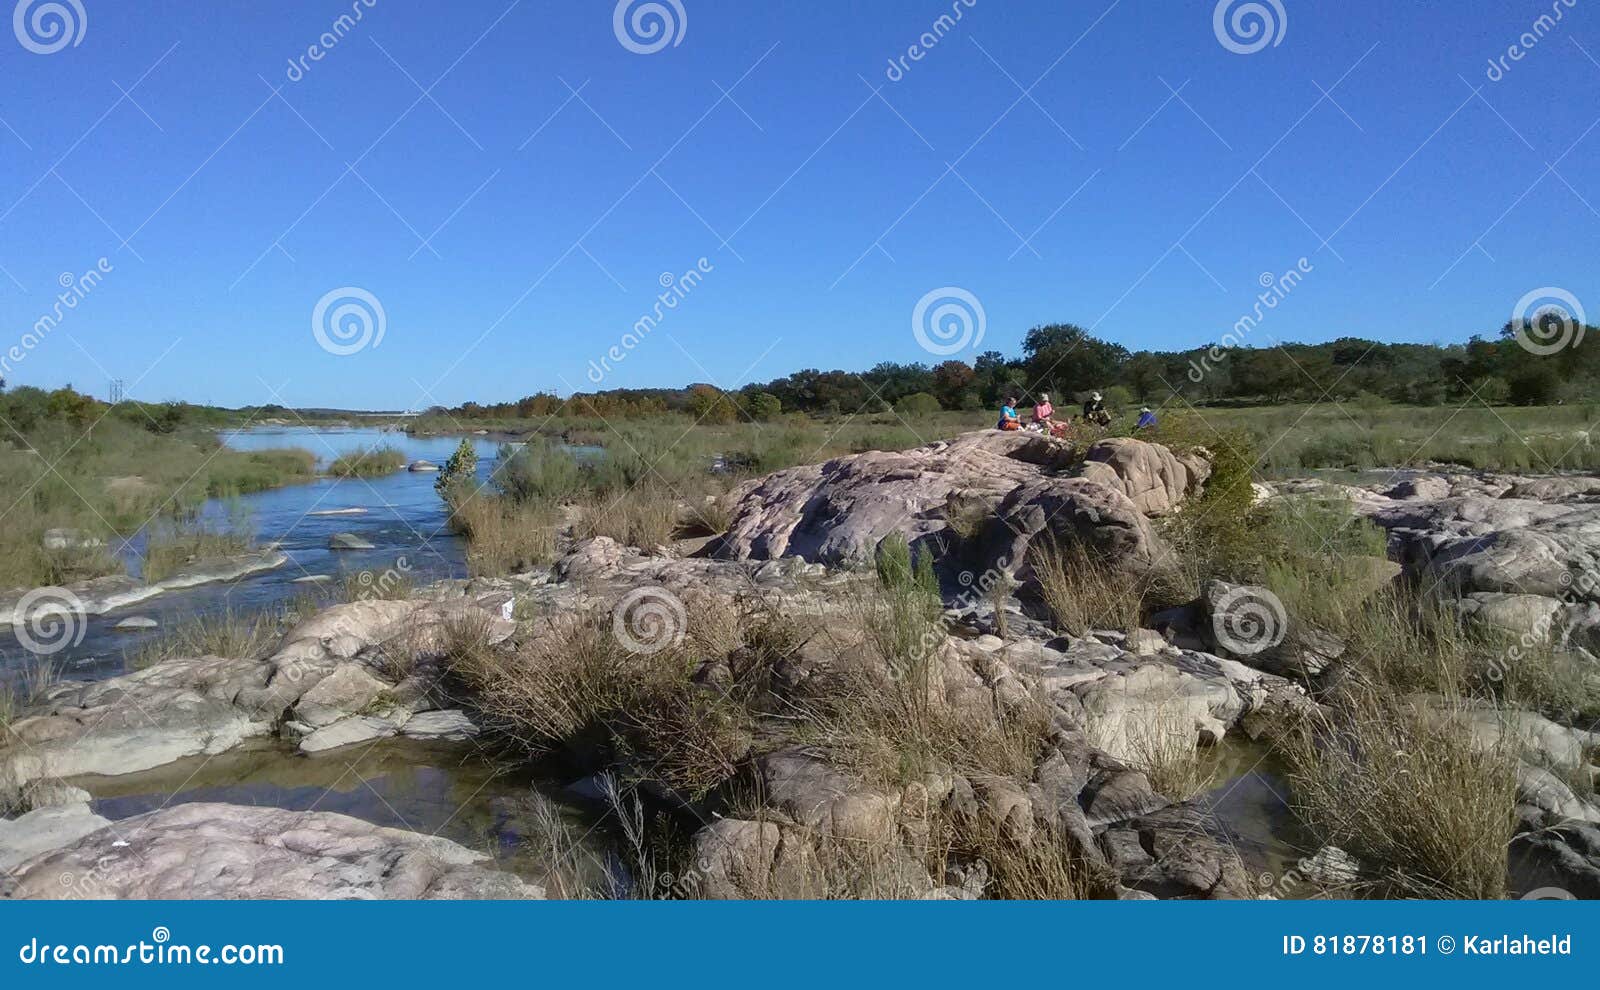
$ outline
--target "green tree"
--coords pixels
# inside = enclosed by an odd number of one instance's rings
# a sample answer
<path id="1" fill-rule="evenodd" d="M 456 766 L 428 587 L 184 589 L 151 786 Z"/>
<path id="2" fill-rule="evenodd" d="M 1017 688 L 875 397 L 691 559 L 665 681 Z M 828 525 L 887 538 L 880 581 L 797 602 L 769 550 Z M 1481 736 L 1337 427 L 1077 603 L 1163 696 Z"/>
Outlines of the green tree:
<path id="1" fill-rule="evenodd" d="M 895 403 L 895 410 L 903 416 L 926 416 L 940 412 L 941 404 L 936 397 L 926 392 L 918 392 L 903 397 Z"/>
<path id="2" fill-rule="evenodd" d="M 1068 389 L 1060 386 L 1069 385 L 1076 390 L 1101 389 L 1116 381 L 1130 354 L 1123 346 L 1098 339 L 1081 327 L 1069 323 L 1035 327 L 1027 332 L 1023 342 L 1028 383 L 1032 391 L 1053 390 L 1064 394 Z"/>
<path id="3" fill-rule="evenodd" d="M 463 438 L 440 472 L 435 481 L 435 490 L 447 504 L 454 504 L 462 494 L 475 480 L 478 462 L 477 454 L 470 440 Z"/>
<path id="4" fill-rule="evenodd" d="M 755 420 L 765 422 L 775 420 L 782 412 L 782 404 L 780 400 L 769 392 L 756 392 L 747 402 L 747 408 L 751 417 Z"/>

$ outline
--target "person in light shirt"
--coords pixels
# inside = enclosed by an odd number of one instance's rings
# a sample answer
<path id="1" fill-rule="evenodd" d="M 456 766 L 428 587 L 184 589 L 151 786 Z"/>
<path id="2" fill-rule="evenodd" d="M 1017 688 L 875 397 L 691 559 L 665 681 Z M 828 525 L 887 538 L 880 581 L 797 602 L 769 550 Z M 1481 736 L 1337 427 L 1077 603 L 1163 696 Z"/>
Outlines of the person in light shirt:
<path id="1" fill-rule="evenodd" d="M 1052 425 L 1053 407 L 1048 393 L 1041 393 L 1038 401 L 1033 408 L 1032 423 L 1049 432 Z"/>

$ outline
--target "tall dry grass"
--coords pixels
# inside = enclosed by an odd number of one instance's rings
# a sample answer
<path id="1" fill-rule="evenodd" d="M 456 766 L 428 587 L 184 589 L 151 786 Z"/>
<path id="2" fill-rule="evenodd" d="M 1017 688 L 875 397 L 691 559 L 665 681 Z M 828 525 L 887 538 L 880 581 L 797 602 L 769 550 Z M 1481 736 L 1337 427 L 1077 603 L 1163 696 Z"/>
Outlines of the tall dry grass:
<path id="1" fill-rule="evenodd" d="M 1354 855 L 1366 870 L 1365 885 L 1369 892 L 1388 897 L 1492 899 L 1505 896 L 1509 845 L 1515 822 L 1517 758 L 1507 747 L 1474 740 L 1464 725 L 1466 710 L 1463 702 L 1398 697 L 1384 684 L 1352 678 L 1324 713 L 1309 720 L 1284 743 L 1294 808 L 1317 837 Z"/>

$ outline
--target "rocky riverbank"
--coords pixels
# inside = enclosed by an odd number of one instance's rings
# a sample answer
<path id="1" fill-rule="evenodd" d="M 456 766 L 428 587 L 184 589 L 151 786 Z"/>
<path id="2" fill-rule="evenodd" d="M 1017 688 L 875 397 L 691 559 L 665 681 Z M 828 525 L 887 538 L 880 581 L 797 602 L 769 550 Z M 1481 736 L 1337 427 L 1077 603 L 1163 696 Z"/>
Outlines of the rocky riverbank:
<path id="1" fill-rule="evenodd" d="M 1231 608 L 1275 600 L 1270 589 L 1208 582 L 1195 599 L 1132 628 L 1063 631 L 1038 601 L 1042 547 L 1069 540 L 1094 549 L 1123 573 L 1148 581 L 1173 566 L 1164 522 L 1201 497 L 1212 470 L 1204 457 L 1134 440 L 1106 441 L 1084 452 L 1032 436 L 984 431 L 900 454 L 872 452 L 768 475 L 734 492 L 730 528 L 695 556 L 625 547 L 603 537 L 568 546 L 554 566 L 504 579 L 442 582 L 403 602 L 367 601 L 333 607 L 295 626 L 268 659 L 179 658 L 99 684 L 62 684 L 12 724 L 0 745 L 0 793 L 19 815 L 0 827 L 0 854 L 14 848 L 6 896 L 59 896 L 50 879 L 111 859 L 122 865 L 89 896 L 273 896 L 293 876 L 299 896 L 540 896 L 539 887 L 490 870 L 469 850 L 345 818 L 212 803 L 186 805 L 102 825 L 79 781 L 131 773 L 271 739 L 313 757 L 390 738 L 451 739 L 555 757 L 581 792 L 600 793 L 624 780 L 640 808 L 684 836 L 673 863 L 645 862 L 640 842 L 629 866 L 637 882 L 670 871 L 672 895 L 702 897 L 851 896 L 962 898 L 993 896 L 1258 897 L 1264 862 L 1206 801 L 1169 781 L 1167 770 L 1233 739 L 1266 749 L 1322 713 L 1355 661 L 1339 638 L 1283 615 L 1287 629 L 1269 649 L 1242 648 L 1228 633 Z M 1397 585 L 1444 582 L 1468 622 L 1492 623 L 1593 665 L 1600 598 L 1581 585 L 1600 559 L 1600 481 L 1437 474 L 1394 485 L 1343 489 L 1302 481 L 1259 490 L 1263 502 L 1334 491 L 1389 534 L 1391 562 L 1371 557 L 1362 568 L 1363 596 Z M 1529 883 L 1600 897 L 1600 807 L 1593 794 L 1595 731 L 1538 711 L 1484 707 L 1469 728 L 1483 746 L 1516 750 L 1515 861 Z M 1277 896 L 1349 891 L 1378 867 L 1331 845 L 1310 845 Z M 914 574 L 883 575 L 881 549 L 900 538 L 932 565 L 944 600 L 929 612 Z M 218 867 L 202 878 L 174 867 L 189 856 Z"/>
<path id="2" fill-rule="evenodd" d="M 212 583 L 232 581 L 279 568 L 288 562 L 288 556 L 274 549 L 262 549 L 232 556 L 192 561 L 160 581 L 146 582 L 127 576 L 108 576 L 77 582 L 60 587 L 0 592 L 0 621 L 8 621 L 15 626 L 44 622 L 55 616 L 98 616 L 143 602 L 166 592 Z"/>

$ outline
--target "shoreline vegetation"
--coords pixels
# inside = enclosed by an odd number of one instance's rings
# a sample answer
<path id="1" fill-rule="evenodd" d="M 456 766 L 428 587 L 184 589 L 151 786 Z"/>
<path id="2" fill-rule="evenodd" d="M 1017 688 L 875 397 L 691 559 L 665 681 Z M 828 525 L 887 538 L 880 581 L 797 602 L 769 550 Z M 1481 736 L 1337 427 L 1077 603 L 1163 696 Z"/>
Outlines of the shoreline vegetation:
<path id="1" fill-rule="evenodd" d="M 338 456 L 327 466 L 326 475 L 338 478 L 371 478 L 394 473 L 406 466 L 405 456 L 393 446 L 381 445 L 376 447 L 348 453 Z"/>
<path id="2" fill-rule="evenodd" d="M 228 499 L 318 478 L 315 455 L 299 448 L 239 452 L 222 446 L 215 429 L 227 425 L 219 410 L 176 404 L 156 405 L 126 402 L 111 406 L 67 388 L 48 393 L 23 386 L 0 394 L 0 488 L 9 493 L 0 533 L 0 589 L 61 585 L 127 571 L 118 549 L 142 531 L 148 536 L 156 575 L 170 569 L 195 552 L 240 552 L 241 538 L 227 537 L 197 522 L 197 512 L 208 499 Z"/>

